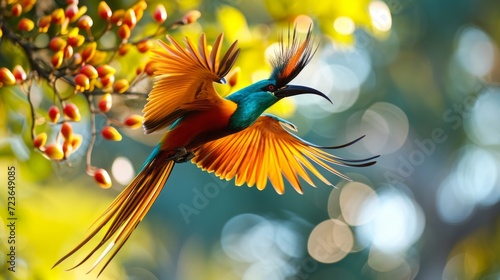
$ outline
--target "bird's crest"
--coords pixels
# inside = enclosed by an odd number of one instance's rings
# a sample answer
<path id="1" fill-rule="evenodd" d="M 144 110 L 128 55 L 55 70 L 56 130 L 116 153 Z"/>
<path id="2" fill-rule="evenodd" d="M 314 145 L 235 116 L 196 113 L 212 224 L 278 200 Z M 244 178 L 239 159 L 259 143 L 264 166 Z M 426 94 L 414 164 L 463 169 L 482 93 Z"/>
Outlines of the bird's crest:
<path id="1" fill-rule="evenodd" d="M 284 36 L 280 36 L 279 47 L 276 51 L 275 55 L 271 60 L 273 71 L 271 77 L 275 79 L 277 88 L 280 88 L 286 85 L 296 77 L 308 63 L 311 59 L 315 51 L 311 40 L 311 26 L 309 29 L 304 40 L 301 42 L 297 36 L 296 27 L 293 31 L 288 30 L 287 43 L 285 46 Z"/>

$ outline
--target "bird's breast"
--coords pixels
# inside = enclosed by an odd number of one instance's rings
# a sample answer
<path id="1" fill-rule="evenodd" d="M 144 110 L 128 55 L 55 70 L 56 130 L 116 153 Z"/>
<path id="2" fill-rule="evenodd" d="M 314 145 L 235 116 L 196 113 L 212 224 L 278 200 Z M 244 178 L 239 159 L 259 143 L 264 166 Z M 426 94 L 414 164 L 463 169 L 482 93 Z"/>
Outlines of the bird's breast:
<path id="1" fill-rule="evenodd" d="M 176 126 L 166 133 L 162 141 L 162 150 L 169 151 L 181 147 L 185 147 L 188 151 L 207 142 L 223 137 L 235 132 L 229 128 L 229 122 L 232 115 L 235 111 L 237 106 L 234 102 L 227 100 L 223 100 L 213 104 L 207 109 L 199 111 L 194 111 L 189 113 L 182 117 L 182 119 Z"/>

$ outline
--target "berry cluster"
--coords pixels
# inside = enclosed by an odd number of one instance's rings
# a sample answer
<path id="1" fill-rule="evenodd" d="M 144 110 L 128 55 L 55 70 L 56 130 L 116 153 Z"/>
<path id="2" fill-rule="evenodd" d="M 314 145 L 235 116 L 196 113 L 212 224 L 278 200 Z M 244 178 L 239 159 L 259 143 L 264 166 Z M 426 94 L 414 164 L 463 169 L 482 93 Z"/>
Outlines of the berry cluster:
<path id="1" fill-rule="evenodd" d="M 140 0 L 128 9 L 112 10 L 104 0 L 99 3 L 97 9 L 97 16 L 93 18 L 88 14 L 88 7 L 79 4 L 78 0 L 67 0 L 64 6 L 45 11 L 40 15 L 41 8 L 37 9 L 37 0 L 0 0 L 0 39 L 2 44 L 6 41 L 21 49 L 25 55 L 26 66 L 16 65 L 12 67 L 0 67 L 0 87 L 18 87 L 25 92 L 32 111 L 32 133 L 33 146 L 49 159 L 58 162 L 65 161 L 82 146 L 82 135 L 73 132 L 73 124 L 81 121 L 80 109 L 72 99 L 76 96 L 84 96 L 91 125 L 91 137 L 87 151 L 87 173 L 94 178 L 99 185 L 106 188 L 111 186 L 110 177 L 106 171 L 91 164 L 92 147 L 98 134 L 108 141 L 120 141 L 122 137 L 117 128 L 125 127 L 132 129 L 142 127 L 142 115 L 131 114 L 121 120 L 113 119 L 108 113 L 113 107 L 113 95 L 135 94 L 146 95 L 146 93 L 131 92 L 131 88 L 140 81 L 151 76 L 155 71 L 153 62 L 147 60 L 148 52 L 154 47 L 155 39 L 165 35 L 170 29 L 195 22 L 201 15 L 198 10 L 189 11 L 180 19 L 166 26 L 167 14 L 164 5 L 160 4 L 149 10 L 146 1 Z M 46 82 L 53 91 L 50 105 L 44 113 L 40 113 L 40 107 L 35 109 L 30 97 L 32 84 Z M 147 59 L 137 69 L 133 77 L 119 73 L 112 63 L 127 56 L 132 48 L 136 48 L 134 60 L 138 55 L 142 55 Z M 96 128 L 96 115 L 104 116 L 106 123 L 101 128 Z M 147 26 L 155 25 L 154 31 L 148 33 L 140 27 L 143 20 Z M 71 89 L 68 93 L 63 93 L 56 84 L 62 83 Z M 48 124 L 43 132 L 39 127 L 41 123 Z M 49 137 L 51 132 L 57 131 L 56 137 Z M 113 46 L 109 46 L 109 42 L 115 42 Z M 48 139 L 56 139 L 49 143 Z"/>

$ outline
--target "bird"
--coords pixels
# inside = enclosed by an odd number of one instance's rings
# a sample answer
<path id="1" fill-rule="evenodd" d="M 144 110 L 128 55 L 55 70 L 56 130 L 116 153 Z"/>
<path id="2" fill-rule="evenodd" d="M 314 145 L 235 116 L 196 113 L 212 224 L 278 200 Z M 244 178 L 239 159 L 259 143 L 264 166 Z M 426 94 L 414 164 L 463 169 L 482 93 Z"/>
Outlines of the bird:
<path id="1" fill-rule="evenodd" d="M 156 200 L 176 164 L 190 162 L 203 170 L 214 174 L 221 179 L 234 181 L 237 186 L 246 184 L 263 191 L 269 181 L 279 195 L 285 192 L 285 178 L 296 191 L 302 194 L 301 179 L 312 186 L 316 186 L 309 173 L 328 185 L 332 185 L 315 166 L 319 166 L 345 180 L 351 179 L 331 166 L 365 167 L 373 165 L 377 156 L 360 159 L 346 159 L 330 154 L 324 150 L 345 148 L 361 140 L 362 136 L 348 143 L 336 146 L 322 146 L 311 143 L 292 133 L 298 130 L 291 122 L 265 112 L 268 108 L 282 99 L 301 94 L 313 94 L 332 102 L 328 96 L 314 88 L 289 84 L 309 63 L 319 46 L 313 42 L 311 26 L 301 37 L 295 27 L 279 37 L 279 46 L 270 61 L 272 69 L 269 79 L 260 80 L 223 98 L 216 90 L 213 83 L 224 83 L 240 52 L 235 41 L 222 55 L 223 33 L 218 36 L 210 49 L 205 35 L 201 34 L 197 44 L 186 37 L 183 45 L 170 36 L 166 36 L 168 43 L 158 39 L 158 47 L 152 50 L 155 64 L 155 80 L 143 110 L 144 116 L 143 126 L 146 134 L 166 129 L 163 137 L 147 159 L 136 176 L 89 228 L 87 235 L 79 244 L 56 262 L 54 267 L 82 249 L 90 240 L 97 239 L 97 244 L 70 270 L 87 263 L 94 256 L 89 272 L 99 266 L 98 277 L 122 247 Z"/>

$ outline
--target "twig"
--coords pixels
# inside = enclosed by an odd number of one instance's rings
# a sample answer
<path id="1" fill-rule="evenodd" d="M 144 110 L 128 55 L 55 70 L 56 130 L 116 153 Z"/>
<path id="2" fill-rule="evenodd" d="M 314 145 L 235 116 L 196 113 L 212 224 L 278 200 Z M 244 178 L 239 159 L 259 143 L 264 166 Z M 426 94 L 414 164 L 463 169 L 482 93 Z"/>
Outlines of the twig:
<path id="1" fill-rule="evenodd" d="M 92 169 L 92 167 L 91 160 L 93 147 L 97 136 L 96 126 L 96 122 L 95 120 L 96 114 L 92 111 L 94 111 L 93 100 L 93 96 L 91 95 L 87 95 L 87 100 L 90 111 L 91 134 L 91 138 L 89 144 L 87 148 L 86 159 L 86 165 L 87 165 L 86 169 L 88 174 L 91 174 L 89 173 Z"/>
<path id="2" fill-rule="evenodd" d="M 35 109 L 32 102 L 31 101 L 31 95 L 32 83 L 30 82 L 28 86 L 27 92 L 27 99 L 30 107 L 31 121 L 31 125 L 30 129 L 31 133 L 31 137 L 32 141 L 34 140 L 36 136 L 35 129 L 35 117 L 36 119 L 35 113 Z"/>

